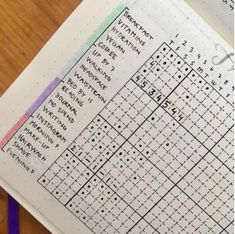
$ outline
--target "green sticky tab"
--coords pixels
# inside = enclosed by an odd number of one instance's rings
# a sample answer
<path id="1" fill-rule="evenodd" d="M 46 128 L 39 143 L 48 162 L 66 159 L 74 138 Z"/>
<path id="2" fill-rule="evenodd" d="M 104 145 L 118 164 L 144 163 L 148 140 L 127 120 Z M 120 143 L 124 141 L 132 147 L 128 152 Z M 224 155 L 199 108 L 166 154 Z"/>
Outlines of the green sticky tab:
<path id="1" fill-rule="evenodd" d="M 119 4 L 111 13 L 101 24 L 89 38 L 88 37 L 87 43 L 91 45 L 92 44 L 98 39 L 103 32 L 115 19 L 125 8 L 125 5 L 121 4 Z"/>

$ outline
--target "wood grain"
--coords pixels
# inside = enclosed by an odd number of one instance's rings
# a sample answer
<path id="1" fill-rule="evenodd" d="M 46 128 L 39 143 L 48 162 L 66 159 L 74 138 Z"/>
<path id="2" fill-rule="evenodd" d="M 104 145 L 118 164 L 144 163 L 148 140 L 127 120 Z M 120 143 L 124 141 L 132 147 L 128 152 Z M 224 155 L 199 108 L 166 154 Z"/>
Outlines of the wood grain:
<path id="1" fill-rule="evenodd" d="M 29 63 L 58 28 L 69 15 L 79 4 L 82 0 L 0 0 L 0 95 L 4 93 L 6 90 Z M 24 209 L 20 206 L 20 234 L 48 234 L 49 232 Z M 7 195 L 1 187 L 0 190 L 0 234 L 7 234 Z"/>

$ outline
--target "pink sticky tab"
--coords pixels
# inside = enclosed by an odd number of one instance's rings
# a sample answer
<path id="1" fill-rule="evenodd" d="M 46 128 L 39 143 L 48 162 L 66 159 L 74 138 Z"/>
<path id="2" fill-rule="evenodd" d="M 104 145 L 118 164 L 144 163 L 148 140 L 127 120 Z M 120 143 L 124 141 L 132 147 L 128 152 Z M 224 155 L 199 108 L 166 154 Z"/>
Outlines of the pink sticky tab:
<path id="1" fill-rule="evenodd" d="M 5 146 L 16 133 L 23 125 L 30 117 L 27 113 L 23 115 L 16 123 L 7 133 L 0 142 L 0 149 L 3 149 Z"/>

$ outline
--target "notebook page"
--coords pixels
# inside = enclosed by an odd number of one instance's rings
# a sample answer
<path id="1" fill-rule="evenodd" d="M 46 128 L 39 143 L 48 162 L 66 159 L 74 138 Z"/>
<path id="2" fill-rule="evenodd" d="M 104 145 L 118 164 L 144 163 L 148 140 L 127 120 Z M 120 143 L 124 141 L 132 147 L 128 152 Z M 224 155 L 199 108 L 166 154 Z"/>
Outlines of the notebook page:
<path id="1" fill-rule="evenodd" d="M 100 1 L 97 7 L 92 0 L 86 0 L 79 6 L 0 100 L 0 108 L 4 111 L 0 117 L 0 170 L 1 184 L 8 191 L 54 233 L 134 233 L 232 233 L 233 223 L 233 112 L 233 63 L 230 56 L 232 49 L 183 1 L 151 1 L 147 0 L 131 1 Z"/>
<path id="2" fill-rule="evenodd" d="M 186 0 L 208 23 L 213 27 L 214 27 L 217 32 L 222 36 L 232 45 L 234 44 L 234 0 Z"/>

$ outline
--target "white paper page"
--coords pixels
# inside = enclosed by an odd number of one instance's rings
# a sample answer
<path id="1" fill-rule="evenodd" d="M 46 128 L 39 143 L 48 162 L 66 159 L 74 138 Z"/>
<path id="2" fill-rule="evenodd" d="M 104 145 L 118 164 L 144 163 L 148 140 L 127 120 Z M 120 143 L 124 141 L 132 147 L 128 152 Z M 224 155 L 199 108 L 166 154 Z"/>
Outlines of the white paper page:
<path id="1" fill-rule="evenodd" d="M 222 36 L 232 45 L 234 44 L 234 0 L 186 0 L 208 23 Z"/>
<path id="2" fill-rule="evenodd" d="M 0 100 L 0 109 L 4 110 L 0 117 L 0 170 L 1 184 L 9 192 L 54 233 L 98 234 L 127 233 L 140 234 L 161 233 L 232 233 L 233 223 L 233 65 L 230 55 L 232 49 L 183 1 L 148 0 L 130 1 L 111 1 L 100 0 L 97 6 L 90 0 L 86 0 L 68 19 Z"/>

